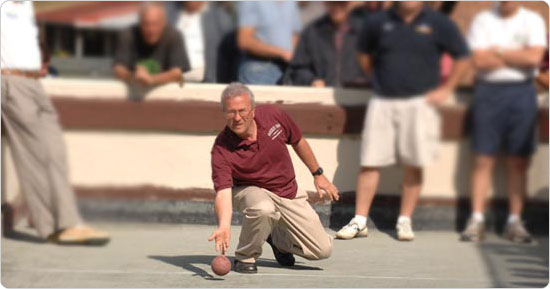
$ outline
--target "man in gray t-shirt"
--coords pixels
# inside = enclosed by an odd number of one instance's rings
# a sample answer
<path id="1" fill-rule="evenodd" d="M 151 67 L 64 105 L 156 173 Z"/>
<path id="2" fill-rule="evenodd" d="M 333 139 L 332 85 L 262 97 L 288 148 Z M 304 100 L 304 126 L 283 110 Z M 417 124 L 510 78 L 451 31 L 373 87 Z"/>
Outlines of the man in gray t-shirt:
<path id="1" fill-rule="evenodd" d="M 298 39 L 298 34 L 301 28 L 299 13 L 296 3 L 292 1 L 282 1 L 278 2 L 264 1 L 246 1 L 238 3 L 238 15 L 239 19 L 238 40 L 238 46 L 242 50 L 244 55 L 239 68 L 239 81 L 244 83 L 253 84 L 276 84 L 280 81 L 287 63 L 292 59 L 293 50 Z"/>

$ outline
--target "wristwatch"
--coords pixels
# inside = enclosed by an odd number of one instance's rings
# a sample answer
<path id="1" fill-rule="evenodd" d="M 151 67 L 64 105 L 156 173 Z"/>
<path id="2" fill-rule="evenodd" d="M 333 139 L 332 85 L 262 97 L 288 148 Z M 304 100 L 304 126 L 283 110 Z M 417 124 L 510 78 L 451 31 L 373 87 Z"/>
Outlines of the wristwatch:
<path id="1" fill-rule="evenodd" d="M 312 172 L 313 177 L 314 176 L 318 176 L 323 174 L 324 172 L 322 168 L 320 166 L 316 171 Z"/>

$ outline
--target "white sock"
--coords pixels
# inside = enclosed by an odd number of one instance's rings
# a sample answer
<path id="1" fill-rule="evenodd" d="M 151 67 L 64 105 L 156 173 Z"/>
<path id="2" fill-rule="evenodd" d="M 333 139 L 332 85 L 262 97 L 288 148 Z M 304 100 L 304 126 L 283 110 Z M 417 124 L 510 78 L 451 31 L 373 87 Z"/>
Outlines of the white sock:
<path id="1" fill-rule="evenodd" d="M 411 218 L 407 216 L 403 216 L 401 214 L 398 218 L 397 223 L 400 224 L 398 223 L 402 223 L 406 222 L 411 223 Z"/>
<path id="2" fill-rule="evenodd" d="M 359 225 L 362 229 L 363 228 L 366 226 L 367 222 L 367 218 L 366 216 L 358 215 L 356 214 L 353 219 L 355 223 Z"/>
<path id="3" fill-rule="evenodd" d="M 480 212 L 473 212 L 471 218 L 472 216 L 472 219 L 476 222 L 480 223 L 484 222 L 484 214 Z"/>
<path id="4" fill-rule="evenodd" d="M 519 215 L 515 214 L 510 214 L 508 217 L 507 224 L 511 224 L 516 222 L 520 220 L 520 219 Z"/>

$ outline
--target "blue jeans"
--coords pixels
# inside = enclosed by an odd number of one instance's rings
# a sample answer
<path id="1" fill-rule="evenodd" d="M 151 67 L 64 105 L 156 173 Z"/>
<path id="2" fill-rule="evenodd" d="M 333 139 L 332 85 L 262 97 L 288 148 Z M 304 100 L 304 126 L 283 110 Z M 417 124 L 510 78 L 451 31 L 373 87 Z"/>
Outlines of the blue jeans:
<path id="1" fill-rule="evenodd" d="M 280 66 L 270 61 L 264 61 L 247 58 L 245 55 L 241 61 L 239 68 L 238 74 L 239 82 L 246 84 L 250 84 L 273 85 L 278 84 L 283 75 L 283 71 L 281 70 Z"/>

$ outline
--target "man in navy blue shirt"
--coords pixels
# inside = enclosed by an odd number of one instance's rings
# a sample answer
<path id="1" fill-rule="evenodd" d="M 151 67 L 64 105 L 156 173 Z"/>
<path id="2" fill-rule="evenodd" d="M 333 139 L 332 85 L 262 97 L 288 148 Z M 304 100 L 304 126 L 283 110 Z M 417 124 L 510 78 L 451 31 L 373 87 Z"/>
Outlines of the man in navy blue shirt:
<path id="1" fill-rule="evenodd" d="M 436 107 L 442 104 L 452 93 L 468 64 L 469 51 L 463 37 L 455 24 L 443 14 L 432 10 L 419 1 L 396 2 L 390 10 L 379 12 L 367 18 L 364 23 L 358 40 L 359 60 L 364 71 L 372 78 L 375 93 L 369 102 L 362 135 L 361 163 L 362 167 L 358 177 L 355 217 L 337 233 L 336 238 L 347 239 L 367 235 L 367 216 L 378 185 L 381 167 L 392 165 L 399 161 L 404 169 L 402 198 L 400 212 L 396 227 L 398 240 L 414 240 L 414 234 L 412 230 L 411 218 L 421 190 L 422 180 L 422 168 L 432 162 L 436 157 L 439 138 L 440 122 Z M 451 75 L 442 83 L 440 76 L 440 57 L 443 52 L 449 53 L 455 60 Z"/>

